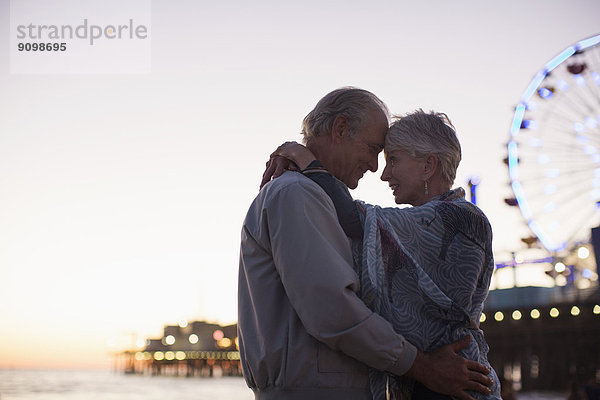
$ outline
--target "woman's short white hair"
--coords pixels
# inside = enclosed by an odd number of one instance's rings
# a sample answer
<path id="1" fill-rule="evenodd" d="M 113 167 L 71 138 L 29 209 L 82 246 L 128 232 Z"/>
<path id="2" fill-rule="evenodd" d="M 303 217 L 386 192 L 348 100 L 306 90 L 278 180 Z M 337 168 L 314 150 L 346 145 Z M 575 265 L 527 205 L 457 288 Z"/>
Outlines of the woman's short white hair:
<path id="1" fill-rule="evenodd" d="M 331 92 L 326 95 L 319 101 L 315 107 L 304 119 L 302 125 L 303 142 L 306 144 L 310 139 L 324 135 L 328 135 L 332 128 L 334 120 L 341 115 L 346 117 L 349 125 L 349 137 L 351 138 L 357 135 L 360 128 L 369 112 L 375 110 L 380 110 L 388 119 L 389 113 L 387 107 L 379 98 L 369 91 L 353 87 L 342 87 Z"/>
<path id="2" fill-rule="evenodd" d="M 425 113 L 422 108 L 402 116 L 395 116 L 386 138 L 385 149 L 387 153 L 396 150 L 403 150 L 419 160 L 431 154 L 436 154 L 439 160 L 442 178 L 452 185 L 455 179 L 458 166 L 461 159 L 461 148 L 454 127 L 446 114 L 432 111 Z"/>

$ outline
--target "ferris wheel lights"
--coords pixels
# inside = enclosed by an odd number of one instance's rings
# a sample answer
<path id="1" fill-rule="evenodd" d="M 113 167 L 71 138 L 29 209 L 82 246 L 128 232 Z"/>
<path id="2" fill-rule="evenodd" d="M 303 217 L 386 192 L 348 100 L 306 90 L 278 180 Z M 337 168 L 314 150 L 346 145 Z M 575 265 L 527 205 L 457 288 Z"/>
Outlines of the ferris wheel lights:
<path id="1" fill-rule="evenodd" d="M 508 157 L 509 175 L 512 180 L 518 180 L 518 171 L 517 167 L 518 163 L 517 146 L 516 142 L 510 141 L 508 144 Z"/>
<path id="2" fill-rule="evenodd" d="M 579 133 L 583 133 L 586 129 L 585 125 L 580 122 L 574 122 L 573 126 L 575 131 Z"/>
<path id="3" fill-rule="evenodd" d="M 553 241 L 549 237 L 536 220 L 531 219 L 531 212 L 525 198 L 521 200 L 526 206 L 524 209 L 522 203 L 520 203 L 522 215 L 525 217 L 525 211 L 529 212 L 529 218 L 527 218 L 527 223 L 529 227 L 532 231 L 539 239 L 543 246 L 547 249 L 551 251 L 561 251 L 565 249 L 567 245 L 567 242 L 562 243 L 558 244 Z M 514 185 L 513 188 L 514 191 Z"/>
<path id="4" fill-rule="evenodd" d="M 577 44 L 577 48 L 578 50 L 582 50 L 588 47 L 596 45 L 596 44 L 600 43 L 600 35 L 598 35 L 579 41 Z"/>
<path id="5" fill-rule="evenodd" d="M 522 103 L 518 105 L 517 105 L 515 109 L 515 112 L 513 120 L 510 131 L 513 137 L 517 136 L 519 130 L 520 130 L 526 108 L 526 106 Z"/>
<path id="6" fill-rule="evenodd" d="M 530 100 L 525 103 L 526 110 L 530 111 L 534 111 L 537 109 L 538 105 L 536 102 Z"/>
<path id="7" fill-rule="evenodd" d="M 586 145 L 585 147 L 584 145 L 584 153 L 588 155 L 592 155 L 597 153 L 598 152 L 596 147 L 590 145 Z"/>
<path id="8" fill-rule="evenodd" d="M 587 126 L 592 129 L 596 128 L 598 126 L 598 122 L 595 118 L 591 117 L 587 117 L 584 119 Z"/>
<path id="9" fill-rule="evenodd" d="M 588 136 L 579 134 L 579 135 L 576 136 L 576 141 L 581 144 L 586 144 L 590 142 L 590 138 Z"/>
<path id="10" fill-rule="evenodd" d="M 523 195 L 523 191 L 520 182 L 516 181 L 513 181 L 511 185 L 516 198 L 519 205 L 520 205 L 522 213 L 528 221 L 531 217 L 531 212 L 527 203 Z"/>
<path id="11" fill-rule="evenodd" d="M 585 278 L 590 279 L 593 277 L 593 273 L 592 271 L 588 269 L 584 269 L 582 272 L 582 276 Z"/>
<path id="12" fill-rule="evenodd" d="M 557 185 L 553 184 L 548 184 L 550 185 L 546 185 L 543 189 L 543 193 L 546 195 L 550 195 L 555 193 L 558 189 Z M 551 203 L 549 204 L 553 204 L 555 203 Z"/>
<path id="13" fill-rule="evenodd" d="M 537 148 L 542 147 L 543 143 L 543 142 L 541 139 L 537 138 L 530 138 L 528 142 L 529 146 L 532 147 Z"/>
<path id="14" fill-rule="evenodd" d="M 565 91 L 569 89 L 569 85 L 566 81 L 562 80 L 557 80 L 556 83 L 557 87 L 562 91 Z"/>
<path id="15" fill-rule="evenodd" d="M 523 94 L 521 98 L 524 102 L 528 101 L 533 94 L 533 92 L 534 94 L 541 83 L 546 77 L 548 72 L 544 71 L 539 71 L 535 76 Z"/>
<path id="16" fill-rule="evenodd" d="M 550 72 L 563 62 L 568 58 L 574 54 L 576 50 L 574 46 L 570 46 L 564 50 L 558 55 L 548 62 L 545 66 L 545 68 L 546 72 Z"/>
<path id="17" fill-rule="evenodd" d="M 551 98 L 554 92 L 554 88 L 550 87 L 543 87 L 538 90 L 538 94 L 541 98 L 546 99 L 547 99 Z"/>
<path id="18" fill-rule="evenodd" d="M 548 164 L 550 161 L 550 157 L 546 154 L 540 154 L 536 156 L 536 162 L 539 164 Z"/>
<path id="19" fill-rule="evenodd" d="M 551 213 L 552 212 L 557 208 L 557 204 L 553 202 L 551 202 L 547 204 L 543 207 L 543 212 L 547 214 Z"/>
<path id="20" fill-rule="evenodd" d="M 538 121 L 530 120 L 523 120 L 521 124 L 521 129 L 528 129 L 532 130 L 537 128 L 540 125 L 536 122 Z"/>
<path id="21" fill-rule="evenodd" d="M 580 74 L 576 74 L 575 76 L 574 74 L 574 78 L 577 84 L 581 87 L 585 85 L 585 80 Z"/>

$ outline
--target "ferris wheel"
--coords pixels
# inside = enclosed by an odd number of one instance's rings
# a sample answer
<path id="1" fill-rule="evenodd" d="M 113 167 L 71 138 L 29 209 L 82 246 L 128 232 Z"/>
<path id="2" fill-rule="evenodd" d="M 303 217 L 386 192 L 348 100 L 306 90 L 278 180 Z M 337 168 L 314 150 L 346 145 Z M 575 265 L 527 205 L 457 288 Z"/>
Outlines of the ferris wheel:
<path id="1" fill-rule="evenodd" d="M 508 167 L 511 186 L 518 206 L 529 227 L 546 249 L 551 252 L 559 252 L 589 241 L 591 228 L 600 224 L 600 34 L 574 43 L 546 63 L 534 77 L 522 95 L 513 115 L 508 146 Z"/>

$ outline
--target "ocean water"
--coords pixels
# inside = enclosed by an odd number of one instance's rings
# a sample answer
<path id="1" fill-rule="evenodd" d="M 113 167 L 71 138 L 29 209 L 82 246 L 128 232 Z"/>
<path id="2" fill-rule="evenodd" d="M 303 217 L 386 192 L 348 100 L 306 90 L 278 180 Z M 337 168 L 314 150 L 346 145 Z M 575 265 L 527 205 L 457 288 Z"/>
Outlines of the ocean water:
<path id="1" fill-rule="evenodd" d="M 253 400 L 254 396 L 241 377 L 192 378 L 159 376 L 126 375 L 121 373 L 100 370 L 96 371 L 82 370 L 40 370 L 0 369 L 0 400 L 170 400 Z"/>
<path id="2" fill-rule="evenodd" d="M 129 375 L 107 371 L 71 370 L 36 370 L 0 369 L 0 400 L 171 400 L 253 400 L 254 396 L 241 377 L 189 378 L 181 377 Z M 557 400 L 567 398 L 564 393 L 518 393 L 517 400 Z"/>

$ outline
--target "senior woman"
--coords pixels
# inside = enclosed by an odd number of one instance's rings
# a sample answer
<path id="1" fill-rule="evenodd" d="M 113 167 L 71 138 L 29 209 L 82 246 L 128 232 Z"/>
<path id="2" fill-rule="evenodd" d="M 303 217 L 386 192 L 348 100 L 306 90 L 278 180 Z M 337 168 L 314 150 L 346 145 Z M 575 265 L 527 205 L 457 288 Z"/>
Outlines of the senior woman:
<path id="1" fill-rule="evenodd" d="M 280 146 L 272 156 L 281 156 L 295 163 L 298 169 L 322 187 L 333 200 L 342 227 L 353 242 L 353 252 L 361 282 L 361 296 L 367 305 L 390 321 L 396 330 L 421 351 L 428 352 L 469 335 L 473 338 L 460 355 L 490 367 L 493 382 L 490 396 L 470 391 L 473 398 L 500 399 L 500 387 L 498 378 L 487 360 L 488 346 L 479 325 L 479 320 L 488 291 L 494 265 L 492 253 L 492 231 L 486 216 L 476 206 L 465 200 L 463 188 L 451 189 L 461 157 L 461 148 L 453 126 L 445 114 L 419 110 L 399 118 L 390 126 L 385 143 L 386 165 L 380 179 L 387 181 L 398 204 L 411 204 L 411 208 L 386 208 L 352 201 L 346 187 L 329 174 L 306 147 L 292 142 Z M 392 399 L 443 399 L 449 397 L 429 390 L 419 383 L 403 377 L 388 376 L 385 372 L 371 371 L 371 391 L 375 399 L 384 399 L 386 390 Z M 267 170 L 264 182 L 274 172 Z"/>

